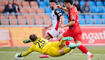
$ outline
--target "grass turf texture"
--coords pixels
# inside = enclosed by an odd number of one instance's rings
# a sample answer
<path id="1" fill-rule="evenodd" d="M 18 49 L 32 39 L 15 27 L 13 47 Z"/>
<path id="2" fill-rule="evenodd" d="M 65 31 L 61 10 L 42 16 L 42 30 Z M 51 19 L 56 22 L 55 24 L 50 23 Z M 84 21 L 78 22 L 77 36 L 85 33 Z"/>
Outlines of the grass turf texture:
<path id="1" fill-rule="evenodd" d="M 23 60 L 87 60 L 87 56 L 84 54 L 80 52 L 82 51 L 80 51 L 76 48 L 72 54 L 69 54 L 69 53 L 60 57 L 54 57 L 46 58 L 42 59 L 44 58 L 40 58 L 38 57 L 42 54 L 34 52 L 23 58 Z M 27 48 L 12 48 L 6 47 L 4 48 L 0 48 L 0 60 L 15 60 L 14 55 L 18 52 L 23 52 L 27 50 Z M 89 51 L 93 53 L 94 55 L 93 59 L 91 60 L 105 60 L 105 46 L 101 46 L 103 47 L 87 47 Z"/>

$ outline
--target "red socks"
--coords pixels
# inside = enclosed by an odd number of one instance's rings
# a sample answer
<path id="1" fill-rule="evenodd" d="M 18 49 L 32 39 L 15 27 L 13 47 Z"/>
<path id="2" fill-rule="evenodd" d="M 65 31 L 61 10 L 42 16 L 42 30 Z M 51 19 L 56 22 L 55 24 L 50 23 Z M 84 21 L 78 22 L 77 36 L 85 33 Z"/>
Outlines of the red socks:
<path id="1" fill-rule="evenodd" d="M 84 53 L 87 54 L 88 51 L 86 47 L 82 45 L 81 44 L 78 48 Z"/>

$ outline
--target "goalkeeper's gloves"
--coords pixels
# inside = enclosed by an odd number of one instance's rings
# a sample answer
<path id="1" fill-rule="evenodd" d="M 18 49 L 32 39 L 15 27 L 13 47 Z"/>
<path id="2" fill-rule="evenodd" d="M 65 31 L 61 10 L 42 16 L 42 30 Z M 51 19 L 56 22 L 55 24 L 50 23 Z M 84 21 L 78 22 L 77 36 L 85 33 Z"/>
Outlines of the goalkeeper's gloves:
<path id="1" fill-rule="evenodd" d="M 28 39 L 24 39 L 23 43 L 28 43 L 32 41 Z"/>
<path id="2" fill-rule="evenodd" d="M 73 49 L 81 45 L 79 44 L 81 43 L 75 43 L 77 44 L 70 43 L 69 46 L 72 50 Z"/>
<path id="3" fill-rule="evenodd" d="M 17 52 L 16 57 L 22 57 L 22 53 L 18 53 Z"/>
<path id="4" fill-rule="evenodd" d="M 74 39 L 71 37 L 63 37 L 62 40 L 65 41 L 69 40 L 70 41 Z"/>

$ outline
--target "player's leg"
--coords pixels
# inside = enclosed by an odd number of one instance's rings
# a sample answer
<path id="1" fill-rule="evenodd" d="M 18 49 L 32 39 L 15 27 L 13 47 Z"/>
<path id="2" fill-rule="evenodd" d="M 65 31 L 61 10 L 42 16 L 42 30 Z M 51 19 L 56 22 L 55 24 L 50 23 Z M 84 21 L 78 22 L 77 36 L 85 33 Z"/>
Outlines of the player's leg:
<path id="1" fill-rule="evenodd" d="M 72 35 L 71 37 L 70 31 L 66 31 L 66 33 L 65 31 L 59 39 L 60 43 L 61 44 L 59 44 L 61 48 L 64 44 L 65 42 L 65 39 L 68 40 L 73 40 Z M 66 38 L 64 38 L 64 37 L 65 37 Z"/>
<path id="2" fill-rule="evenodd" d="M 53 38 L 51 34 L 48 32 L 45 38 L 48 40 L 52 38 Z"/>
<path id="3" fill-rule="evenodd" d="M 61 39 L 63 40 L 61 41 L 65 41 L 65 47 L 70 47 L 68 48 L 73 49 L 81 45 L 79 44 L 81 43 L 77 43 L 75 44 L 69 41 L 73 40 L 73 38 L 71 37 L 65 37 Z M 65 51 L 66 53 L 66 48 Z"/>
<path id="4" fill-rule="evenodd" d="M 59 52 L 62 56 L 63 55 L 71 51 L 71 48 L 69 47 L 64 47 L 64 48 L 59 50 Z"/>
<path id="5" fill-rule="evenodd" d="M 47 32 L 47 34 L 45 38 L 49 40 L 50 39 L 58 35 L 58 31 L 56 31 L 53 27 L 51 30 Z"/>
<path id="6" fill-rule="evenodd" d="M 51 42 L 49 46 L 48 47 L 47 51 L 45 53 L 49 55 L 54 57 L 55 55 L 55 57 L 61 54 L 58 52 L 59 48 L 59 42 L 57 41 L 55 42 Z"/>
<path id="7" fill-rule="evenodd" d="M 79 49 L 88 56 L 88 60 L 91 60 L 92 56 L 93 57 L 92 53 L 88 51 L 88 50 L 85 46 L 81 44 L 82 45 L 78 46 L 78 50 Z M 81 42 L 77 40 L 76 43 L 81 43 Z"/>
<path id="8" fill-rule="evenodd" d="M 70 41 L 74 39 L 71 37 L 63 37 L 61 41 L 60 40 L 60 45 L 63 45 L 61 46 L 65 45 L 65 41 Z"/>
<path id="9" fill-rule="evenodd" d="M 81 45 L 77 47 L 79 48 L 77 49 L 80 49 L 83 53 L 87 54 L 88 58 L 88 60 L 91 60 L 92 56 L 93 57 L 92 53 L 89 52 L 86 47 L 82 45 L 81 43 L 83 42 L 81 42 L 82 38 L 82 34 L 76 34 L 78 35 L 74 36 L 74 40 L 76 43 L 80 43 Z"/>
<path id="10" fill-rule="evenodd" d="M 61 55 L 68 53 L 71 49 L 74 49 L 75 47 L 80 46 L 78 44 L 73 44 L 71 43 L 71 44 L 69 44 L 69 46 L 67 47 L 67 45 L 66 44 L 67 44 L 67 40 L 69 40 L 70 41 L 74 39 L 72 37 L 63 37 L 62 40 L 58 43 L 61 44 L 59 45 L 60 46 L 60 48 L 63 48 L 63 49 L 61 49 L 59 51 Z M 66 42 L 66 43 L 65 42 Z M 60 45 L 61 45 L 61 46 Z M 64 48 L 63 47 L 64 47 Z"/>
<path id="11" fill-rule="evenodd" d="M 71 51 L 73 50 L 71 49 L 74 49 L 79 46 L 81 45 L 78 43 L 75 44 L 70 42 L 69 43 L 67 46 L 67 38 L 64 40 L 66 41 L 65 48 L 64 48 L 58 51 L 62 54 L 65 54 Z"/>
<path id="12" fill-rule="evenodd" d="M 55 57 L 63 55 L 67 53 L 71 50 L 69 47 L 67 47 L 63 48 L 65 47 L 59 48 L 59 41 L 56 42 L 52 42 L 47 52 L 47 54 L 54 57 L 55 55 Z"/>
<path id="13" fill-rule="evenodd" d="M 58 53 L 58 48 L 51 46 L 50 47 L 46 52 L 47 55 L 54 57 L 56 57 L 60 55 L 59 51 Z"/>

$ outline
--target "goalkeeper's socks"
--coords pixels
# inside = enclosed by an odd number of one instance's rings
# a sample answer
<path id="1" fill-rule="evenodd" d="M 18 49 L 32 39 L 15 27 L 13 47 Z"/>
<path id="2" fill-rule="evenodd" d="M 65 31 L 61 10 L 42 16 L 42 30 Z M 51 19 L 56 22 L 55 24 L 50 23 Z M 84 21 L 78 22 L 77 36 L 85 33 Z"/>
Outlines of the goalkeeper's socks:
<path id="1" fill-rule="evenodd" d="M 61 39 L 64 41 L 70 40 L 69 41 L 73 40 L 73 38 L 71 37 L 65 37 Z"/>

